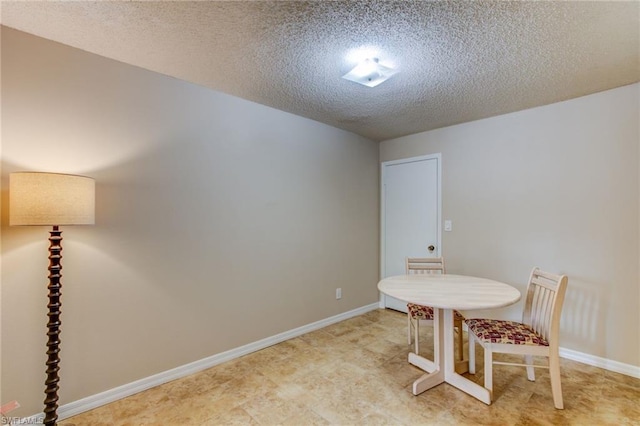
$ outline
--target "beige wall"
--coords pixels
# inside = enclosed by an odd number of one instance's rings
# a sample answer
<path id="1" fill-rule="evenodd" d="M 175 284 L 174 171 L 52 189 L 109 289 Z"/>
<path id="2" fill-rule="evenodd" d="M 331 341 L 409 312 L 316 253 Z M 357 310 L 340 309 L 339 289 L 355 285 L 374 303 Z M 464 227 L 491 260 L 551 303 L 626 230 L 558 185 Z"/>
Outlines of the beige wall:
<path id="1" fill-rule="evenodd" d="M 380 145 L 381 162 L 433 153 L 442 153 L 443 173 L 443 218 L 453 220 L 453 232 L 443 232 L 443 249 L 450 272 L 484 276 L 509 282 L 524 290 L 530 269 L 535 265 L 547 270 L 569 274 L 569 285 L 562 321 L 561 347 L 635 366 L 640 366 L 639 191 L 639 147 L 640 85 L 636 84 L 561 103 L 386 141 Z M 511 309 L 491 314 L 514 318 L 518 318 L 521 304 Z"/>
<path id="2" fill-rule="evenodd" d="M 2 34 L 2 375 L 2 401 L 17 399 L 23 407 L 11 415 L 27 416 L 42 410 L 44 381 L 48 228 L 7 227 L 7 176 L 11 171 L 32 170 L 86 174 L 97 179 L 96 227 L 64 227 L 62 368 L 61 400 L 63 404 L 270 336 L 376 302 L 378 273 L 379 167 L 378 145 L 368 140 L 322 124 L 4 28 Z M 342 300 L 335 300 L 336 287 L 342 287 Z"/>

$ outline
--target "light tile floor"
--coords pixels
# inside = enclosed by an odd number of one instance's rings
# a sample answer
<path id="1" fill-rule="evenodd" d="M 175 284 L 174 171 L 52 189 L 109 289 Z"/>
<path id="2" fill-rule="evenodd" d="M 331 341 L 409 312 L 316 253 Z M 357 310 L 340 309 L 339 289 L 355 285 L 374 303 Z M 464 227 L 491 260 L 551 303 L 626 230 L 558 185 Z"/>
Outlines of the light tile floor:
<path id="1" fill-rule="evenodd" d="M 562 381 L 565 410 L 554 410 L 548 372 L 538 368 L 536 382 L 528 382 L 524 368 L 497 365 L 494 369 L 494 403 L 489 406 L 444 383 L 416 397 L 411 393 L 411 384 L 423 372 L 407 363 L 406 315 L 388 310 L 377 310 L 304 335 L 178 380 L 174 381 L 59 422 L 59 426 L 208 425 L 537 425 L 640 425 L 640 380 L 572 361 L 562 360 Z M 482 349 L 477 347 L 478 374 L 467 376 L 482 384 Z M 424 327 L 424 354 L 430 356 L 431 327 Z"/>

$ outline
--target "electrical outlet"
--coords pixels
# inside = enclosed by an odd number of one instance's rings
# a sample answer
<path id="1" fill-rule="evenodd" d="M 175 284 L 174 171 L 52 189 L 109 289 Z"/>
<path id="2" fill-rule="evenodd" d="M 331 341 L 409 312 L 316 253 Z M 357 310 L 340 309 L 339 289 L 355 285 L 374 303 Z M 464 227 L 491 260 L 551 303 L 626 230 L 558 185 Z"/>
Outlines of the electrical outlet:
<path id="1" fill-rule="evenodd" d="M 342 290 L 341 288 L 337 288 L 336 291 L 336 299 L 341 299 L 342 295 Z"/>

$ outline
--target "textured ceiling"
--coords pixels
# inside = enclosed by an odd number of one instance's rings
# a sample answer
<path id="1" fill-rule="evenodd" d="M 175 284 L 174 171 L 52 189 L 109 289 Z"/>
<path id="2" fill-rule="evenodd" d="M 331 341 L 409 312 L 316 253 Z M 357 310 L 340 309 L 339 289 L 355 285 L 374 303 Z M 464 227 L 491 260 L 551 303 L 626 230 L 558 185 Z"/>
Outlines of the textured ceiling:
<path id="1" fill-rule="evenodd" d="M 373 1 L 198 1 L 17 2 L 1 1 L 0 20 L 3 25 L 128 63 L 345 129 L 378 141 L 564 100 L 640 81 L 640 2 L 605 2 Z M 354 66 L 353 58 L 364 49 L 375 50 L 380 61 L 395 65 L 401 72 L 374 89 L 339 78 Z"/>

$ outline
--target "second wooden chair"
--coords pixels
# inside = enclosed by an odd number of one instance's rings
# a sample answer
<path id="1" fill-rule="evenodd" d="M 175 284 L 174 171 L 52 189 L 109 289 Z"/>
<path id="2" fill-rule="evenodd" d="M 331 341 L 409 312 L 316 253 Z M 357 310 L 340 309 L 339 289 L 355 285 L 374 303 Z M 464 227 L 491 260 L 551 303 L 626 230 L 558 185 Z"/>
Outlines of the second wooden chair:
<path id="1" fill-rule="evenodd" d="M 419 355 L 419 327 L 420 323 L 433 325 L 434 315 L 434 311 L 433 307 L 425 306 L 408 302 L 407 307 L 408 311 L 407 315 L 408 321 L 408 344 L 411 345 L 412 341 L 412 334 L 414 335 L 415 349 L 415 353 Z M 445 263 L 443 257 L 431 258 L 408 258 L 406 260 L 406 274 L 446 273 Z M 463 340 L 463 333 L 462 324 L 465 319 L 458 311 L 454 311 L 454 325 L 457 330 L 457 340 L 458 344 L 457 351 L 458 357 L 461 361 L 464 355 Z"/>

